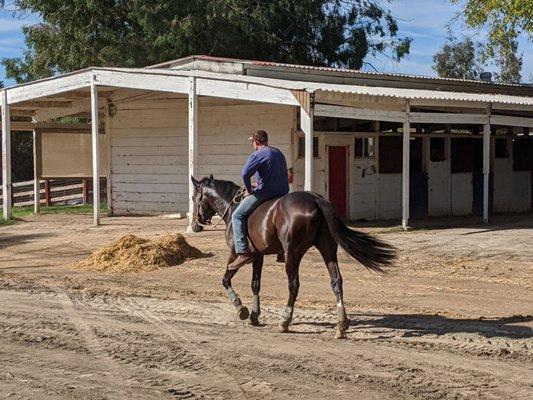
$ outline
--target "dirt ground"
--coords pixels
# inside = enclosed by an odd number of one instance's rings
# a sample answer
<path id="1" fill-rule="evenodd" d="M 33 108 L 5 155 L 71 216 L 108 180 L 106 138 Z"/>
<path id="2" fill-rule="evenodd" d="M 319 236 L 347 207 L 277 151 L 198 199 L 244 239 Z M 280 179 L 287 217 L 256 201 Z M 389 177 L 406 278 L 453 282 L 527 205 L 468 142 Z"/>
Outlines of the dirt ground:
<path id="1" fill-rule="evenodd" d="M 104 218 L 102 227 L 91 227 L 91 215 L 57 215 L 30 217 L 13 225 L 0 227 L 0 399 L 285 399 L 340 399 L 533 399 L 533 218 L 532 214 L 498 218 L 490 226 L 474 225 L 461 228 L 438 228 L 403 232 L 396 228 L 360 227 L 399 247 L 399 260 L 386 276 L 372 274 L 340 252 L 347 308 L 351 322 L 347 340 L 335 340 L 335 300 L 329 285 L 329 277 L 316 250 L 305 256 L 301 269 L 301 288 L 290 333 L 278 333 L 276 327 L 288 293 L 284 267 L 269 256 L 263 273 L 261 326 L 255 327 L 238 320 L 220 282 L 228 255 L 221 230 L 187 235 L 188 242 L 213 255 L 167 269 L 144 274 L 108 275 L 71 269 L 68 264 L 86 257 L 91 251 L 127 233 L 148 237 L 184 230 L 185 221 L 153 217 Z M 251 301 L 250 268 L 246 266 L 236 277 L 233 285 L 247 306 Z"/>

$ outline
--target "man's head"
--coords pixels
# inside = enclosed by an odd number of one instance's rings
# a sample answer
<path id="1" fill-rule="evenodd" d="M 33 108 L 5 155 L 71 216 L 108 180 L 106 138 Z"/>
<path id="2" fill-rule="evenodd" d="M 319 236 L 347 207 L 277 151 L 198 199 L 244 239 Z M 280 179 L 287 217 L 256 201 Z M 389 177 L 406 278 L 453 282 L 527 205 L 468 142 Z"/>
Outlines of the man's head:
<path id="1" fill-rule="evenodd" d="M 255 150 L 263 146 L 267 146 L 268 144 L 268 135 L 266 131 L 262 130 L 258 130 L 248 139 L 252 141 L 253 146 Z"/>

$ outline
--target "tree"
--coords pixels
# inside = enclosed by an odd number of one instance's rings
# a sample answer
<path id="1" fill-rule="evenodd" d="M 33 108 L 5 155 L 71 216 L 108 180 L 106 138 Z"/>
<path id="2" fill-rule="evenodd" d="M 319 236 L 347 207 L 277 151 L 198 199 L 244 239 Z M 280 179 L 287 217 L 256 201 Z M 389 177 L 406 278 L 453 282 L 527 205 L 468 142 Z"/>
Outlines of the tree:
<path id="1" fill-rule="evenodd" d="M 434 66 L 432 67 L 440 77 L 450 78 L 473 79 L 478 79 L 482 70 L 482 64 L 480 60 L 480 43 L 475 43 L 469 38 L 464 38 L 461 42 L 450 34 L 446 42 L 440 50 L 433 57 Z"/>
<path id="2" fill-rule="evenodd" d="M 484 60 L 494 59 L 496 64 L 501 69 L 498 78 L 501 82 L 519 83 L 521 79 L 522 55 L 518 55 L 518 37 L 523 33 L 528 36 L 529 41 L 533 39 L 533 0 L 464 0 L 463 11 L 467 25 L 474 28 L 488 27 L 489 35 L 484 54 Z M 459 3 L 461 0 L 450 0 L 454 3 Z"/>
<path id="3" fill-rule="evenodd" d="M 411 39 L 398 36 L 398 26 L 391 13 L 381 6 L 379 0 L 135 0 L 14 0 L 19 12 L 31 12 L 40 14 L 44 22 L 24 28 L 27 49 L 23 57 L 3 60 L 8 76 L 20 82 L 91 66 L 142 66 L 194 54 L 205 54 L 218 56 L 315 65 L 361 68 L 367 55 L 381 53 L 399 61 L 408 52 Z"/>

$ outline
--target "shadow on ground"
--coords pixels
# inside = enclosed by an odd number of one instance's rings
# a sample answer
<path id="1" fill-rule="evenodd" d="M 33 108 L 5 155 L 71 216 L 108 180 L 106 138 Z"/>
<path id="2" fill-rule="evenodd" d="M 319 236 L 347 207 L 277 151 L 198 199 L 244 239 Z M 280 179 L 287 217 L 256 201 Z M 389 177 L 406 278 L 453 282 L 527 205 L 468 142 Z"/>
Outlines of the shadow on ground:
<path id="1" fill-rule="evenodd" d="M 347 317 L 350 319 L 350 326 L 356 328 L 380 328 L 399 329 L 407 332 L 402 337 L 420 337 L 430 334 L 434 335 L 436 334 L 441 335 L 451 333 L 476 333 L 487 338 L 493 338 L 498 337 L 520 339 L 529 339 L 533 337 L 533 329 L 527 326 L 513 324 L 520 323 L 527 323 L 533 321 L 533 315 L 520 316 L 520 315 L 498 318 L 460 319 L 455 319 L 437 315 L 409 314 L 376 315 L 362 314 L 351 314 Z M 317 322 L 300 322 L 293 325 L 310 325 L 331 328 L 335 327 L 335 323 Z"/>

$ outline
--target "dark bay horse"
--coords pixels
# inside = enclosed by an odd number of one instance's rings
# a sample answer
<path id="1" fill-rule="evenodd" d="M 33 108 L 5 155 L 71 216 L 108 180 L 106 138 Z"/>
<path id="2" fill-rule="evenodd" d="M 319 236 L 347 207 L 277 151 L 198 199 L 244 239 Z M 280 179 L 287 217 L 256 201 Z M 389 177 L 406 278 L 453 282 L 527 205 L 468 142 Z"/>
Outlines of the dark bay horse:
<path id="1" fill-rule="evenodd" d="M 251 315 L 231 286 L 231 279 L 238 270 L 226 270 L 222 281 L 230 300 L 236 308 L 240 319 L 245 320 L 250 316 L 251 323 L 256 326 L 259 322 L 260 308 L 259 293 L 264 254 L 285 254 L 285 268 L 288 279 L 289 297 L 287 304 L 283 311 L 280 326 L 281 331 L 286 332 L 292 320 L 294 305 L 299 291 L 299 264 L 304 255 L 313 245 L 319 250 L 328 269 L 332 288 L 337 300 L 338 329 L 336 338 L 344 338 L 349 324 L 346 314 L 343 298 L 342 278 L 337 259 L 338 244 L 350 255 L 370 270 L 382 272 L 381 267 L 391 264 L 395 257 L 395 250 L 392 246 L 364 233 L 350 229 L 337 215 L 331 203 L 316 193 L 299 191 L 290 193 L 280 198 L 270 200 L 260 205 L 248 218 L 248 232 L 250 248 L 253 255 L 252 270 L 252 280 L 253 302 Z M 198 181 L 191 176 L 195 189 L 193 196 L 194 204 L 194 220 L 193 229 L 201 231 L 200 225 L 209 224 L 214 214 L 219 214 L 226 223 L 226 241 L 230 251 L 228 265 L 237 257 L 234 250 L 231 215 L 237 205 L 233 201 L 240 188 L 233 182 L 214 179 L 212 175 Z"/>

